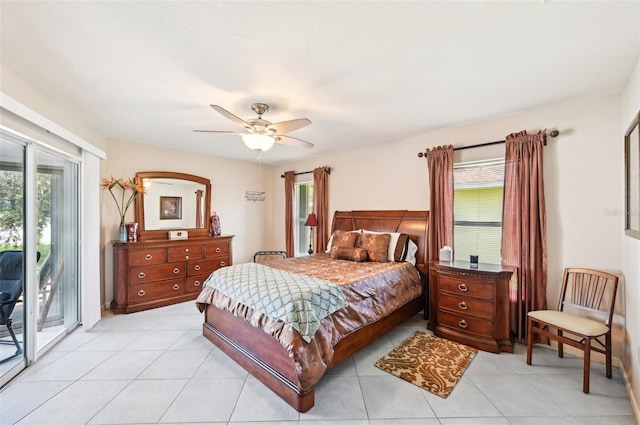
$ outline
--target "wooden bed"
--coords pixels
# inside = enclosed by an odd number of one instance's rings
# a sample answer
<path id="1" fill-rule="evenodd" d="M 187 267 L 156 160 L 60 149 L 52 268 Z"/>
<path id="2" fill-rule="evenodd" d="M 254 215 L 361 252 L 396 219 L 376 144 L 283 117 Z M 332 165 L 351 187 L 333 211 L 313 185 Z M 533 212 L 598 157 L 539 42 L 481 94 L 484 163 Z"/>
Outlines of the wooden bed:
<path id="1" fill-rule="evenodd" d="M 314 406 L 314 387 L 303 389 L 296 373 L 296 366 L 288 352 L 277 339 L 228 312 L 208 303 L 204 311 L 203 335 L 298 411 L 305 412 Z M 422 280 L 423 294 L 413 299 L 393 312 L 343 338 L 333 347 L 334 351 L 330 366 L 335 366 L 392 329 L 424 309 L 425 317 L 427 313 L 427 287 L 426 283 L 427 269 L 427 227 L 428 211 L 384 210 L 370 211 L 338 211 L 334 213 L 332 230 L 350 230 L 365 229 L 374 231 L 407 233 L 417 245 L 416 265 Z"/>

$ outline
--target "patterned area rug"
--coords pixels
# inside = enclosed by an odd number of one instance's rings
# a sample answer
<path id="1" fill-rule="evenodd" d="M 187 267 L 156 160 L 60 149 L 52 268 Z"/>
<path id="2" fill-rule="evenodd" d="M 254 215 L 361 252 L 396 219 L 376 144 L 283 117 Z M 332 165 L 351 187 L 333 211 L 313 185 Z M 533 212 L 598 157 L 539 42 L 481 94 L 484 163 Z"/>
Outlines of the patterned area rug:
<path id="1" fill-rule="evenodd" d="M 429 333 L 417 330 L 414 335 L 406 340 L 387 355 L 377 361 L 375 366 L 443 398 L 449 395 L 458 381 L 477 353 L 477 349 L 434 336 Z"/>

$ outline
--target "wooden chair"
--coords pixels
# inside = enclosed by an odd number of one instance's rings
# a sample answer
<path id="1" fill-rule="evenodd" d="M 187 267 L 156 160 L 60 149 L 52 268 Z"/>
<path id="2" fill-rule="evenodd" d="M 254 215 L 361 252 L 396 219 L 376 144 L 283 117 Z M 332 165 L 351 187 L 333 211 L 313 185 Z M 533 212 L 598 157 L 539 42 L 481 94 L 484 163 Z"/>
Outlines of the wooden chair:
<path id="1" fill-rule="evenodd" d="M 527 364 L 531 366 L 533 339 L 534 333 L 558 341 L 558 356 L 563 358 L 563 343 L 580 349 L 584 351 L 583 383 L 583 392 L 589 394 L 590 358 L 591 350 L 605 354 L 607 379 L 612 377 L 612 349 L 611 326 L 618 283 L 618 276 L 601 271 L 579 268 L 566 268 L 564 274 L 558 307 L 558 310 L 544 310 L 532 311 L 528 313 L 527 327 Z M 599 338 L 604 336 L 604 344 Z M 555 329 L 556 333 L 551 332 L 550 328 Z M 591 345 L 598 342 L 599 346 Z M 569 334 L 568 338 L 565 333 Z"/>

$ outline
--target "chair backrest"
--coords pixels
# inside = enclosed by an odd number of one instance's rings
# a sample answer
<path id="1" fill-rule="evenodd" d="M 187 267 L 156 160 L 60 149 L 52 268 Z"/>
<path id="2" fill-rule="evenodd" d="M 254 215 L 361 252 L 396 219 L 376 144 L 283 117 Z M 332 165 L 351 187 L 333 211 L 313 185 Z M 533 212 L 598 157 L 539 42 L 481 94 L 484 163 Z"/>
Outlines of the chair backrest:
<path id="1" fill-rule="evenodd" d="M 565 268 L 558 309 L 560 311 L 567 311 L 567 309 L 571 309 L 582 312 L 589 317 L 599 317 L 608 327 L 611 323 L 614 311 L 618 282 L 618 276 L 609 273 L 596 270 L 580 268 Z"/>
<path id="2" fill-rule="evenodd" d="M 23 251 L 2 251 L 0 254 L 0 289 L 2 301 L 8 303 L 1 305 L 7 319 L 10 316 L 23 290 Z"/>

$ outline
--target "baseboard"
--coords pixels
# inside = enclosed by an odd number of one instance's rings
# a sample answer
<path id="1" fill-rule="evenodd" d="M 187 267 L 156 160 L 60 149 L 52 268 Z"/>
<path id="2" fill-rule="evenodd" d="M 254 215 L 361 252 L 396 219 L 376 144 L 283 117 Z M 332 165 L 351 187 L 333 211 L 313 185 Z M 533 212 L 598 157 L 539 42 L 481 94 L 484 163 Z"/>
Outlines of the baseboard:
<path id="1" fill-rule="evenodd" d="M 620 362 L 619 366 L 618 366 L 623 376 L 625 384 L 625 388 L 629 398 L 633 415 L 634 415 L 635 421 L 640 424 L 640 408 L 637 402 L 629 376 L 624 366 L 623 362 Z"/>

